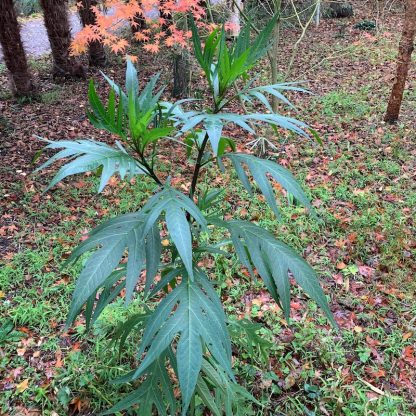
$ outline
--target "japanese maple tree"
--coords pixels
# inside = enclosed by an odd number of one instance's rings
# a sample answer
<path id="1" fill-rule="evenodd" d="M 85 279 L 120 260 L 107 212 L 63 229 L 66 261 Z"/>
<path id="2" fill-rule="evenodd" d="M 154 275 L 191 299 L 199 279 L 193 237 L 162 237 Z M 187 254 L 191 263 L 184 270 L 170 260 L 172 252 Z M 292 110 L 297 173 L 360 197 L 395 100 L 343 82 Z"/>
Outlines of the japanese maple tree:
<path id="1" fill-rule="evenodd" d="M 191 36 L 191 32 L 181 27 L 177 19 L 191 14 L 196 21 L 200 21 L 206 12 L 200 1 L 190 0 L 107 0 L 104 5 L 112 11 L 107 14 L 94 5 L 91 9 L 96 16 L 96 24 L 84 27 L 74 38 L 71 49 L 73 55 L 81 54 L 87 51 L 89 43 L 98 41 L 109 47 L 115 53 L 124 53 L 129 45 L 128 40 L 120 34 L 120 29 L 127 24 L 136 29 L 133 35 L 136 40 L 144 42 L 143 48 L 147 51 L 156 53 L 163 44 L 169 47 L 176 45 L 186 47 Z M 145 28 L 138 28 L 138 17 L 147 24 Z"/>

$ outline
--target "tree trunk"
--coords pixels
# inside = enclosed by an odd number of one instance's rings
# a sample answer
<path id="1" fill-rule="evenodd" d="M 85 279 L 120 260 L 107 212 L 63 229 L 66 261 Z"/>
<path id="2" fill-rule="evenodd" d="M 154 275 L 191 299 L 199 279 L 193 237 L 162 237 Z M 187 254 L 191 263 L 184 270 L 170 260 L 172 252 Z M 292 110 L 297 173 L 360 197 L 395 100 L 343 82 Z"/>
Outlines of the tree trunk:
<path id="1" fill-rule="evenodd" d="M 231 31 L 233 37 L 238 37 L 240 33 L 241 29 L 240 16 L 240 12 L 243 8 L 243 4 L 242 0 L 235 0 L 232 4 L 231 11 L 230 22 L 232 25 Z"/>
<path id="2" fill-rule="evenodd" d="M 20 32 L 13 0 L 0 0 L 0 43 L 2 46 L 6 66 L 8 70 L 13 94 L 17 96 L 26 96 L 31 95 L 34 91 L 34 85 L 29 71 L 25 53 L 21 39 Z"/>
<path id="3" fill-rule="evenodd" d="M 272 48 L 268 53 L 268 57 L 270 62 L 271 76 L 272 84 L 277 84 L 279 75 L 278 65 L 278 61 L 280 54 L 279 46 L 280 40 L 280 29 L 281 21 L 279 17 L 275 24 L 273 29 L 272 44 Z M 273 13 L 281 16 L 281 0 L 275 0 L 273 6 L 274 4 Z M 278 113 L 279 101 L 277 97 L 273 95 L 272 98 L 272 108 L 275 113 Z"/>
<path id="4" fill-rule="evenodd" d="M 178 49 L 173 51 L 173 81 L 172 98 L 181 98 L 190 96 L 191 72 L 191 63 L 189 53 L 185 48 Z M 179 24 L 179 29 L 184 30 L 186 33 L 188 30 L 188 24 L 186 19 Z M 174 21 L 174 16 L 170 15 L 165 17 L 170 23 L 177 24 L 179 23 Z"/>
<path id="5" fill-rule="evenodd" d="M 189 96 L 190 77 L 191 79 L 190 68 L 190 61 L 189 56 L 187 51 L 184 50 L 178 53 L 174 53 L 173 58 L 173 73 L 174 83 L 172 93 L 172 98 L 181 98 Z"/>
<path id="6" fill-rule="evenodd" d="M 102 43 L 98 41 L 94 41 L 89 44 L 89 64 L 93 66 L 105 66 L 107 63 L 107 59 L 104 47 Z M 91 7 L 97 6 L 97 0 L 81 0 L 81 4 L 78 9 L 81 20 L 83 26 L 94 25 L 96 24 L 96 18 L 95 14 L 92 10 Z"/>
<path id="7" fill-rule="evenodd" d="M 391 93 L 386 114 L 384 118 L 385 122 L 393 123 L 398 120 L 406 81 L 411 63 L 411 56 L 414 49 L 414 44 L 416 32 L 416 0 L 408 0 L 407 3 L 401 40 L 399 48 L 396 77 Z"/>
<path id="8" fill-rule="evenodd" d="M 67 10 L 67 0 L 39 0 L 43 10 L 45 26 L 47 30 L 49 40 L 51 47 L 54 64 L 53 69 L 53 73 L 54 77 L 85 77 L 85 70 L 83 66 L 72 57 L 70 55 L 70 50 L 71 36 L 69 20 Z"/>

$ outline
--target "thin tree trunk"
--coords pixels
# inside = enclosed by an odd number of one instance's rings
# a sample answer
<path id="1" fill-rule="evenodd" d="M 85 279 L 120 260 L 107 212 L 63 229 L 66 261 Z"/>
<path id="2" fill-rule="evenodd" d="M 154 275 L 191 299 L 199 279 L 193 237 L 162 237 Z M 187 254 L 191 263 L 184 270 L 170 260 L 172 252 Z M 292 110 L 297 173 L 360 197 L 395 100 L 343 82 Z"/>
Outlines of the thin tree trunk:
<path id="1" fill-rule="evenodd" d="M 271 49 L 268 53 L 270 63 L 272 84 L 277 84 L 279 75 L 278 66 L 280 33 L 280 27 L 281 21 L 279 16 L 273 29 L 273 44 Z M 278 14 L 280 17 L 281 11 L 281 0 L 274 0 L 274 14 Z M 272 98 L 272 108 L 274 112 L 278 112 L 279 101 L 277 97 L 273 95 Z"/>
<path id="2" fill-rule="evenodd" d="M 89 44 L 89 64 L 93 66 L 105 66 L 107 63 L 107 59 L 104 47 L 102 43 L 98 41 L 94 41 Z M 91 7 L 97 6 L 97 0 L 81 0 L 81 5 L 78 9 L 81 20 L 83 26 L 94 25 L 96 24 L 96 16 Z"/>
<path id="3" fill-rule="evenodd" d="M 71 36 L 70 27 L 67 9 L 67 0 L 39 0 L 44 13 L 44 20 L 48 35 L 49 40 L 51 47 L 54 64 L 53 73 L 54 77 L 85 77 L 85 70 L 83 66 L 72 57 L 70 55 L 70 50 Z"/>
<path id="4" fill-rule="evenodd" d="M 31 95 L 34 91 L 34 84 L 31 77 L 28 66 L 25 53 L 20 35 L 19 26 L 13 0 L 0 0 L 0 43 L 2 46 L 6 66 L 9 72 L 11 87 L 13 94 L 17 96 L 26 96 Z"/>
<path id="5" fill-rule="evenodd" d="M 317 4 L 315 18 L 315 23 L 317 27 L 318 27 L 320 23 L 321 13 L 321 0 L 317 0 Z"/>
<path id="6" fill-rule="evenodd" d="M 189 95 L 189 90 L 191 74 L 190 73 L 190 61 L 188 53 L 185 49 L 182 52 L 174 53 L 173 58 L 173 77 L 174 83 L 172 93 L 172 98 L 181 98 L 185 97 Z"/>
<path id="7" fill-rule="evenodd" d="M 184 48 L 180 49 L 182 50 L 174 51 L 173 56 L 173 81 L 172 98 L 181 98 L 189 96 L 190 92 L 191 76 L 191 66 L 190 57 L 188 51 Z M 180 28 L 186 32 L 188 28 L 187 20 L 186 19 L 181 23 Z M 172 23 L 176 23 L 173 16 L 168 16 L 167 19 L 171 19 Z"/>
<path id="8" fill-rule="evenodd" d="M 396 77 L 391 93 L 386 114 L 384 118 L 385 122 L 393 123 L 398 120 L 403 96 L 406 81 L 411 63 L 411 56 L 414 49 L 414 44 L 416 32 L 416 0 L 408 0 L 407 2 L 402 35 L 399 48 Z"/>
<path id="9" fill-rule="evenodd" d="M 241 29 L 240 14 L 240 12 L 243 8 L 243 4 L 242 0 L 234 0 L 236 1 L 232 3 L 230 21 L 232 25 L 232 30 L 231 28 L 232 36 L 234 37 L 238 37 L 240 33 Z"/>

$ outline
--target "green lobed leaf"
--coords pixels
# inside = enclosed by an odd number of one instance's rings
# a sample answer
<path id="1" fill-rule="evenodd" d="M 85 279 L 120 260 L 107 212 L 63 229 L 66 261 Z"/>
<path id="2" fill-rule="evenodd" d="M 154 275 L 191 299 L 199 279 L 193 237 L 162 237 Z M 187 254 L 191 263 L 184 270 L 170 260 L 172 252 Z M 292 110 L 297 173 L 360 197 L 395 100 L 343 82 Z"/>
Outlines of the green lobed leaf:
<path id="1" fill-rule="evenodd" d="M 46 149 L 64 149 L 56 154 L 40 167 L 35 170 L 37 171 L 42 170 L 56 161 L 66 158 L 70 158 L 70 162 L 61 167 L 59 171 L 51 181 L 45 191 L 48 190 L 67 177 L 73 175 L 96 170 L 102 166 L 101 178 L 98 192 L 102 191 L 110 179 L 114 174 L 118 173 L 122 179 L 128 175 L 130 178 L 138 174 L 145 174 L 146 172 L 138 162 L 126 152 L 119 142 L 117 145 L 118 150 L 106 144 L 90 140 L 75 140 L 73 141 L 63 140 L 54 142 L 50 141 Z"/>
<path id="2" fill-rule="evenodd" d="M 116 110 L 115 95 L 114 88 L 110 91 L 108 100 L 107 109 L 105 108 L 96 92 L 93 80 L 90 80 L 88 96 L 90 105 L 93 111 L 92 113 L 88 113 L 88 117 L 91 123 L 96 127 L 100 129 L 104 129 L 119 136 L 123 139 L 127 138 L 124 129 L 124 123 L 123 104 L 121 98 Z"/>
<path id="3" fill-rule="evenodd" d="M 239 153 L 229 153 L 223 156 L 230 159 L 236 171 L 237 175 L 242 182 L 247 191 L 251 193 L 252 191 L 248 177 L 243 166 L 247 167 L 275 214 L 279 217 L 279 213 L 273 190 L 270 184 L 268 176 L 269 175 L 308 209 L 311 214 L 316 217 L 315 211 L 310 203 L 308 198 L 290 171 L 276 163 L 272 161 L 259 158 L 252 155 Z"/>
<path id="4" fill-rule="evenodd" d="M 330 310 L 324 293 L 320 285 L 316 274 L 306 261 L 301 257 L 290 247 L 276 239 L 269 232 L 254 224 L 245 221 L 235 220 L 226 222 L 215 220 L 213 223 L 226 228 L 230 231 L 232 240 L 236 246 L 242 244 L 246 247 L 250 257 L 249 261 L 256 269 L 277 302 L 281 302 L 286 319 L 289 320 L 290 312 L 290 293 L 289 270 L 292 274 L 296 281 L 315 302 L 319 305 L 333 325 L 337 327 L 336 323 Z M 247 263 L 247 257 L 239 258 L 245 266 Z M 236 252 L 240 256 L 241 250 Z"/>
<path id="5" fill-rule="evenodd" d="M 206 277 L 201 271 L 196 270 L 194 282 L 184 276 L 182 282 L 177 286 L 162 300 L 149 318 L 143 336 L 139 354 L 140 355 L 147 350 L 145 357 L 132 379 L 139 377 L 173 341 L 179 333 L 177 348 L 177 372 L 182 394 L 183 406 L 182 410 L 185 415 L 194 392 L 202 364 L 203 346 L 208 349 L 214 359 L 226 372 L 228 376 L 232 378 L 231 363 L 231 346 L 225 322 L 225 316 L 217 294 Z"/>
<path id="6" fill-rule="evenodd" d="M 192 257 L 192 241 L 190 225 L 186 217 L 186 213 L 193 217 L 201 227 L 206 228 L 206 221 L 196 204 L 183 194 L 170 187 L 167 187 L 160 192 L 152 197 L 142 209 L 148 213 L 145 225 L 145 233 L 147 234 L 161 214 L 165 211 L 165 216 L 169 233 L 176 247 L 190 277 L 193 278 Z"/>
<path id="7" fill-rule="evenodd" d="M 126 76 L 125 85 L 127 93 L 127 94 L 130 98 L 130 96 L 137 97 L 139 88 L 139 85 L 137 71 L 132 61 L 128 57 L 127 62 Z"/>
<path id="8" fill-rule="evenodd" d="M 146 212 L 142 211 L 135 213 L 125 214 L 105 222 L 91 232 L 88 239 L 75 249 L 68 261 L 72 262 L 88 251 L 95 250 L 87 260 L 83 269 L 77 281 L 67 321 L 67 326 L 73 321 L 86 301 L 102 287 L 113 271 L 119 264 L 126 250 L 129 254 L 126 269 L 126 304 L 130 301 L 133 291 L 141 272 L 145 267 L 144 257 L 150 266 L 151 272 L 146 275 L 146 287 L 149 288 L 156 273 L 158 261 L 157 256 L 161 252 L 160 241 L 155 235 L 155 229 L 145 230 Z M 149 252 L 150 248 L 155 252 L 146 256 L 145 251 Z"/>
<path id="9" fill-rule="evenodd" d="M 191 278 L 193 278 L 192 251 L 192 237 L 188 221 L 184 210 L 175 204 L 173 206 L 167 207 L 165 216 L 168 230 L 173 241 Z"/>
<path id="10" fill-rule="evenodd" d="M 125 397 L 118 403 L 108 410 L 99 414 L 104 415 L 108 415 L 116 413 L 129 408 L 135 405 L 139 405 L 139 412 L 141 416 L 150 416 L 154 415 L 154 410 L 157 410 L 159 416 L 167 416 L 176 414 L 176 401 L 173 389 L 173 384 L 170 378 L 166 367 L 168 355 L 167 351 L 163 351 L 157 359 L 149 366 L 145 380 L 137 389 Z"/>

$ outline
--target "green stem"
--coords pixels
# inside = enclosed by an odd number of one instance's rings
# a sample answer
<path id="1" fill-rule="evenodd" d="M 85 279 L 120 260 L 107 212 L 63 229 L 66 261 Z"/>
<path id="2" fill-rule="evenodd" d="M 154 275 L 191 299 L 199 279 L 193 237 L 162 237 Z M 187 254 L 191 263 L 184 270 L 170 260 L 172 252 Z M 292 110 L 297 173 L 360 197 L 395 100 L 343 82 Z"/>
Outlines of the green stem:
<path id="1" fill-rule="evenodd" d="M 163 186 L 163 184 L 156 174 L 152 167 L 148 164 L 143 155 L 139 155 L 141 156 L 141 163 L 146 169 L 149 175 L 158 185 Z"/>
<path id="2" fill-rule="evenodd" d="M 200 148 L 199 149 L 197 158 L 194 171 L 193 174 L 191 186 L 189 193 L 189 199 L 193 199 L 195 192 L 198 180 L 198 177 L 201 169 L 203 165 L 202 160 L 205 150 L 207 144 L 209 139 L 208 133 L 206 133 L 203 141 Z"/>

